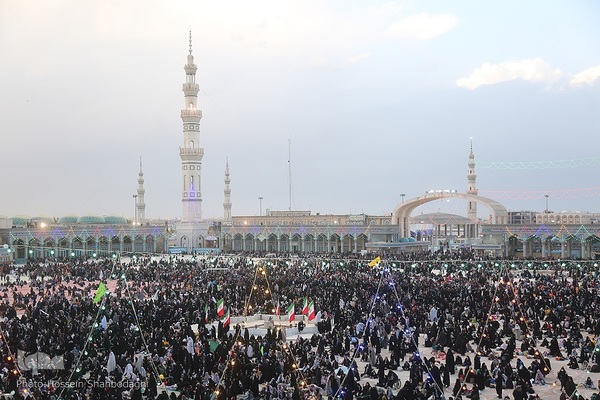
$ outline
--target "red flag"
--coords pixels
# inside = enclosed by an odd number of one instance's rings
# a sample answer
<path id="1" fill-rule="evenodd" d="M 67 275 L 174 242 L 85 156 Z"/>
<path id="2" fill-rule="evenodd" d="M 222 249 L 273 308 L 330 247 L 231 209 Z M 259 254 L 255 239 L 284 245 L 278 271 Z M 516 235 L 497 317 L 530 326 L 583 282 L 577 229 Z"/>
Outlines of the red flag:
<path id="1" fill-rule="evenodd" d="M 222 297 L 221 299 L 217 301 L 217 315 L 220 317 L 224 315 L 225 313 L 224 303 L 224 299 Z"/>
<path id="2" fill-rule="evenodd" d="M 308 307 L 308 301 L 306 296 L 304 299 L 304 302 L 302 310 L 302 314 L 304 315 L 308 315 L 309 308 Z"/>
<path id="3" fill-rule="evenodd" d="M 288 306 L 287 311 L 287 312 L 290 324 L 291 323 L 295 320 L 295 308 L 294 303 L 292 303 Z"/>
<path id="4" fill-rule="evenodd" d="M 227 313 L 223 321 L 223 327 L 225 327 L 229 326 L 231 321 L 230 316 L 230 311 L 228 307 L 227 312 Z"/>
<path id="5" fill-rule="evenodd" d="M 308 320 L 311 321 L 315 318 L 316 314 L 315 310 L 314 301 L 311 301 L 308 308 L 309 308 L 308 315 Z"/>

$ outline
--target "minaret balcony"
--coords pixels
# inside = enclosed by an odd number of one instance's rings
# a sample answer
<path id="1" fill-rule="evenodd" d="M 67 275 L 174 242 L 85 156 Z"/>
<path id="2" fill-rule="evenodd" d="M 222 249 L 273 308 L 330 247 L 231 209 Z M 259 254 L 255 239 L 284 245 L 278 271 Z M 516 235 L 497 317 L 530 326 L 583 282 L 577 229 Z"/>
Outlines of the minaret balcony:
<path id="1" fill-rule="evenodd" d="M 202 111 L 197 109 L 185 109 L 181 110 L 181 117 L 196 117 L 201 118 L 202 116 Z"/>
<path id="2" fill-rule="evenodd" d="M 199 84 L 197 83 L 191 83 L 187 82 L 189 83 L 184 83 L 182 86 L 182 90 L 187 92 L 188 91 L 194 91 L 197 93 L 199 90 Z"/>
<path id="3" fill-rule="evenodd" d="M 202 148 L 181 148 L 180 146 L 180 155 L 196 155 L 203 156 L 204 154 L 204 149 Z"/>

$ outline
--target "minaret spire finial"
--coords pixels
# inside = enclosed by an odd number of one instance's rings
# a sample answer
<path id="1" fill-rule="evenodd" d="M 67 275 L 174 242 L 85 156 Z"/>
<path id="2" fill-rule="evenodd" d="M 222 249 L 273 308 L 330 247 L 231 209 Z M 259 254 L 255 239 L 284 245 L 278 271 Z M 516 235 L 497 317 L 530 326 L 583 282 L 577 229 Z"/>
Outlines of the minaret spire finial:
<path id="1" fill-rule="evenodd" d="M 189 53 L 191 56 L 192 52 L 192 35 L 191 28 L 190 26 L 189 35 Z"/>

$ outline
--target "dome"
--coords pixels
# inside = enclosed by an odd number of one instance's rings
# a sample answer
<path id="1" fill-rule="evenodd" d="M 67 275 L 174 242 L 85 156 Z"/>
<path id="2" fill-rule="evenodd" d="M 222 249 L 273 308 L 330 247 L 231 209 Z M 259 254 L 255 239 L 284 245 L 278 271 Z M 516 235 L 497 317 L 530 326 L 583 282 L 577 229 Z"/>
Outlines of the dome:
<path id="1" fill-rule="evenodd" d="M 104 220 L 106 224 L 121 225 L 128 224 L 128 220 L 126 218 L 119 216 L 106 216 L 105 215 Z"/>
<path id="2" fill-rule="evenodd" d="M 29 220 L 32 222 L 44 223 L 49 224 L 54 222 L 54 219 L 50 217 L 38 216 L 34 217 L 33 217 Z"/>
<path id="3" fill-rule="evenodd" d="M 65 225 L 70 224 L 76 224 L 78 221 L 78 217 L 73 215 L 69 215 L 59 218 L 58 223 L 61 224 Z"/>
<path id="4" fill-rule="evenodd" d="M 412 242 L 416 242 L 416 239 L 413 237 L 411 237 L 407 239 L 409 240 L 407 241 Z"/>
<path id="5" fill-rule="evenodd" d="M 409 241 L 409 239 L 405 237 L 403 239 L 402 237 L 399 241 L 402 243 L 410 242 Z"/>
<path id="6" fill-rule="evenodd" d="M 28 223 L 29 219 L 28 217 L 22 216 L 14 216 L 16 217 L 12 217 L 12 224 L 15 225 L 19 226 L 20 225 L 25 225 Z"/>
<path id="7" fill-rule="evenodd" d="M 98 216 L 82 216 L 77 219 L 77 223 L 80 224 L 104 224 L 105 222 L 104 217 Z"/>

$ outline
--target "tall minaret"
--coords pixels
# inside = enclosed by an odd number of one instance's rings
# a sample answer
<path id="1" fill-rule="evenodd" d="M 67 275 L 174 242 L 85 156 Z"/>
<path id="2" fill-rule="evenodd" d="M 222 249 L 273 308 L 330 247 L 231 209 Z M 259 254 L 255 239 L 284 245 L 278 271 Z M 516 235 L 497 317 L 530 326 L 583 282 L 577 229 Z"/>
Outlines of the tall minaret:
<path id="1" fill-rule="evenodd" d="M 142 160 L 140 156 L 140 170 L 138 176 L 138 185 L 136 201 L 137 220 L 135 222 L 141 225 L 141 224 L 145 223 L 145 207 L 146 205 L 144 199 L 145 190 L 143 185 L 144 181 L 142 167 Z"/>
<path id="2" fill-rule="evenodd" d="M 471 138 L 471 144 L 468 165 L 468 172 L 467 176 L 468 182 L 468 189 L 466 193 L 472 195 L 477 195 L 478 191 L 476 186 L 476 182 L 475 163 L 472 142 Z M 477 202 L 469 201 L 467 211 L 467 217 L 473 221 L 477 221 Z"/>
<path id="3" fill-rule="evenodd" d="M 182 221 L 187 222 L 196 222 L 201 220 L 201 163 L 204 153 L 204 149 L 200 147 L 200 136 L 199 123 L 202 116 L 202 111 L 197 109 L 197 95 L 199 90 L 199 86 L 195 81 L 195 75 L 197 70 L 192 53 L 192 37 L 190 30 L 189 37 L 189 53 L 187 57 L 187 62 L 184 67 L 186 78 L 185 83 L 181 86 L 185 96 L 185 108 L 181 112 L 181 118 L 183 122 L 183 147 L 180 147 L 180 156 L 182 163 L 182 200 L 183 208 Z"/>
<path id="4" fill-rule="evenodd" d="M 223 202 L 224 210 L 224 222 L 230 222 L 232 218 L 231 213 L 232 204 L 231 202 L 230 175 L 228 162 L 228 158 L 226 161 L 225 177 L 224 181 L 225 185 L 224 194 L 224 204 Z"/>

